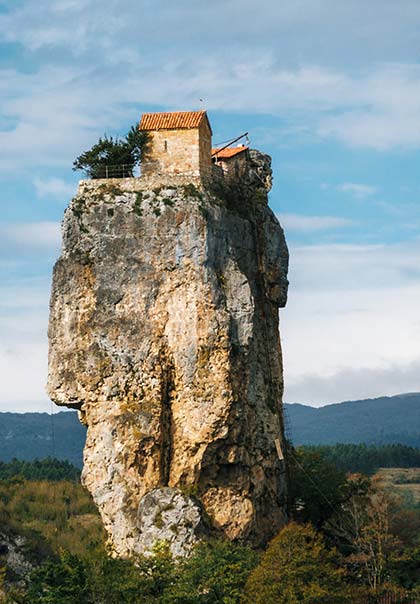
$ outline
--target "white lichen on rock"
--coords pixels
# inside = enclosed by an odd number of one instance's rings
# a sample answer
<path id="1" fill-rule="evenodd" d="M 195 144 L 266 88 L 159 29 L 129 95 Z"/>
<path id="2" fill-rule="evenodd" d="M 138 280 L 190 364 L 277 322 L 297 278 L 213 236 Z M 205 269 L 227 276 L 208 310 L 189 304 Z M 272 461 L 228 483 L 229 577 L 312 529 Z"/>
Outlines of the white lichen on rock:
<path id="1" fill-rule="evenodd" d="M 6 575 L 4 588 L 26 588 L 30 574 L 34 569 L 36 565 L 36 561 L 31 559 L 31 548 L 26 538 L 5 527 L 0 527 L 0 568 L 4 568 L 8 571 Z M 0 583 L 0 602 L 3 602 L 2 597 L 6 599 L 6 593 L 2 590 L 2 586 Z"/>
<path id="2" fill-rule="evenodd" d="M 268 157 L 253 151 L 249 173 L 235 186 L 208 185 L 176 179 L 158 182 L 142 178 L 110 181 L 83 181 L 65 214 L 63 226 L 63 252 L 54 269 L 49 335 L 49 396 L 58 404 L 79 409 L 82 421 L 88 426 L 82 480 L 93 495 L 117 555 L 127 556 L 150 551 L 154 540 L 168 539 L 174 554 L 185 555 L 203 530 L 221 530 L 229 539 L 246 539 L 261 545 L 285 522 L 286 487 L 284 469 L 276 451 L 275 439 L 284 442 L 281 406 L 283 382 L 277 308 L 286 304 L 288 255 L 282 229 L 267 203 L 267 190 L 272 183 Z M 152 524 L 151 500 L 159 512 L 168 497 L 174 497 L 174 512 L 162 511 L 158 526 Z"/>
<path id="3" fill-rule="evenodd" d="M 175 489 L 168 487 L 161 487 L 148 492 L 141 500 L 138 510 L 138 520 L 137 525 L 141 538 L 138 543 L 137 552 L 149 554 L 157 543 L 167 543 L 175 557 L 184 556 L 188 554 L 193 546 L 197 541 L 202 521 L 200 507 L 188 496 Z"/>

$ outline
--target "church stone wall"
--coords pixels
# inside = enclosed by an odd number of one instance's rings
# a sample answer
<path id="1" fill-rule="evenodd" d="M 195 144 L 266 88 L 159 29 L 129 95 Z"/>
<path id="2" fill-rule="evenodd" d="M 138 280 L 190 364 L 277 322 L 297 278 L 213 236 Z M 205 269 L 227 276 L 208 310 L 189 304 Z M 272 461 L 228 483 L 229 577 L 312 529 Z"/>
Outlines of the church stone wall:
<path id="1" fill-rule="evenodd" d="M 206 176 L 212 174 L 212 164 L 211 153 L 212 147 L 211 132 L 208 126 L 207 120 L 203 120 L 200 125 L 199 130 L 199 155 L 200 171 L 201 175 Z"/>
<path id="2" fill-rule="evenodd" d="M 211 169 L 211 134 L 207 124 L 204 119 L 199 128 L 191 129 L 176 129 L 170 130 L 166 129 L 149 131 L 147 146 L 142 159 L 142 173 L 145 177 L 159 174 L 176 175 L 186 175 L 196 177 L 208 174 Z"/>

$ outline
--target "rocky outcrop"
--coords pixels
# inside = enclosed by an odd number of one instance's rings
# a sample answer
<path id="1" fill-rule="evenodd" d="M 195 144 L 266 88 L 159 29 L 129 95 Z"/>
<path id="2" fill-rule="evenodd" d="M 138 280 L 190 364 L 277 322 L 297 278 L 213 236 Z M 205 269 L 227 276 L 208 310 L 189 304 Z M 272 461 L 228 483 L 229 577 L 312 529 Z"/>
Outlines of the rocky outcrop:
<path id="1" fill-rule="evenodd" d="M 177 557 L 187 555 L 190 551 L 192 546 L 196 543 L 202 521 L 202 511 L 197 503 L 190 497 L 182 493 L 177 489 L 169 487 L 160 487 L 146 493 L 140 502 L 137 515 L 137 524 L 138 532 L 141 537 L 141 552 L 151 552 L 156 542 L 163 542 L 170 543 L 173 555 Z"/>
<path id="2" fill-rule="evenodd" d="M 286 304 L 288 255 L 281 226 L 267 204 L 267 189 L 272 185 L 268 157 L 253 151 L 247 174 L 233 187 L 176 178 L 81 181 L 77 195 L 66 211 L 63 226 L 63 251 L 54 269 L 49 332 L 49 395 L 57 404 L 76 408 L 88 429 L 84 455 L 83 481 L 93 496 L 117 555 L 124 556 L 150 552 L 155 541 L 166 539 L 175 555 L 185 555 L 200 535 L 217 530 L 231 539 L 246 539 L 261 545 L 285 522 L 286 481 L 284 464 L 277 453 L 283 442 L 282 401 L 283 380 L 278 325 L 278 307 Z"/>
<path id="3" fill-rule="evenodd" d="M 0 530 L 0 602 L 3 602 L 2 597 L 6 597 L 6 590 L 11 587 L 16 588 L 24 588 L 27 584 L 30 574 L 34 569 L 36 565 L 35 561 L 31 559 L 32 555 L 31 546 L 27 538 L 7 528 L 2 526 Z M 4 583 L 3 580 L 3 572 L 4 574 Z"/>

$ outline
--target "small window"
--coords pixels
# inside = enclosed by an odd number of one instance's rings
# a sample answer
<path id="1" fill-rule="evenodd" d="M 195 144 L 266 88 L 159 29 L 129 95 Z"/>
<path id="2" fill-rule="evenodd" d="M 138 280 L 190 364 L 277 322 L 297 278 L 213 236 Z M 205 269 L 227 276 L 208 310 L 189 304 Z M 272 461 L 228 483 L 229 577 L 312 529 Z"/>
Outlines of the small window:
<path id="1" fill-rule="evenodd" d="M 168 147 L 167 140 L 165 140 L 164 143 L 164 149 L 166 153 L 168 149 Z"/>

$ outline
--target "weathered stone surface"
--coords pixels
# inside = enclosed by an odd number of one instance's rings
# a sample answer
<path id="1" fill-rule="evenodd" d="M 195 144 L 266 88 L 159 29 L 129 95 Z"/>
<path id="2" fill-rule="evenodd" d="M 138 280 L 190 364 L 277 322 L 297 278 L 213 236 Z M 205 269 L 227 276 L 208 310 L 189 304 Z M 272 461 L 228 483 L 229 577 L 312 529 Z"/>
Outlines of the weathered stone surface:
<path id="1" fill-rule="evenodd" d="M 278 307 L 286 304 L 288 256 L 282 229 L 267 204 L 267 189 L 272 185 L 268 157 L 253 151 L 250 169 L 236 189 L 223 190 L 219 185 L 212 190 L 174 178 L 157 183 L 146 178 L 108 181 L 83 181 L 63 218 L 63 252 L 54 269 L 49 335 L 49 396 L 58 404 L 77 408 L 88 429 L 84 457 L 83 481 L 94 497 L 117 555 L 128 556 L 148 550 L 153 539 L 149 515 L 143 516 L 148 497 L 165 494 L 168 487 L 192 494 L 200 501 L 210 524 L 230 537 L 264 543 L 285 522 L 285 476 L 276 452 L 275 439 L 283 442 L 282 413 L 282 368 L 278 326 Z M 185 553 L 194 541 L 196 532 L 181 531 L 171 539 L 172 552 Z M 162 513 L 162 527 L 156 527 L 155 538 L 168 535 L 174 520 Z M 193 515 L 193 502 L 187 499 L 186 510 Z"/>
<path id="2" fill-rule="evenodd" d="M 35 566 L 33 562 L 29 560 L 28 551 L 28 544 L 26 539 L 20 535 L 9 532 L 11 531 L 0 530 L 0 568 L 6 568 L 6 587 L 14 586 L 15 587 L 24 587 L 29 577 Z M 0 597 L 5 595 L 0 586 Z M 13 577 L 13 581 L 10 581 L 10 576 Z"/>
<path id="3" fill-rule="evenodd" d="M 148 492 L 141 500 L 139 505 L 137 526 L 141 537 L 137 545 L 137 551 L 146 554 L 152 551 L 156 542 L 166 542 L 170 547 L 174 556 L 184 556 L 188 554 L 200 535 L 201 515 L 200 507 L 189 497 L 182 494 L 179 490 L 168 487 L 161 487 Z"/>

